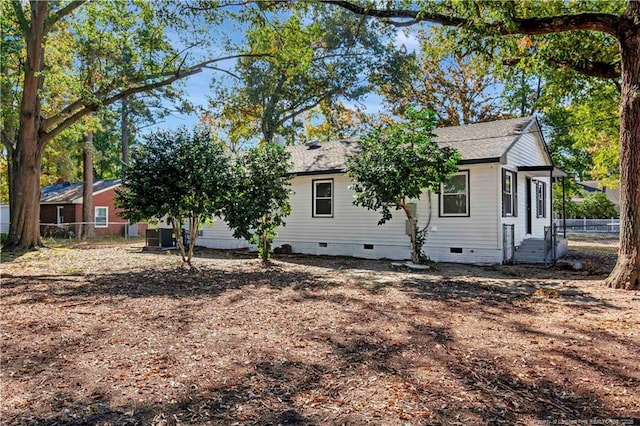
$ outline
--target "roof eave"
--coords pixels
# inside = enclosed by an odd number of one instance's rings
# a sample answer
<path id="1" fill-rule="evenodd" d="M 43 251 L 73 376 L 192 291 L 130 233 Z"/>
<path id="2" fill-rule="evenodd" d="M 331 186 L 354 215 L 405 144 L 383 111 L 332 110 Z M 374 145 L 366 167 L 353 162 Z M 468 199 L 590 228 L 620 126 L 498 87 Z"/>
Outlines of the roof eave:
<path id="1" fill-rule="evenodd" d="M 459 161 L 457 165 L 468 165 L 477 164 L 498 163 L 505 164 L 506 162 L 505 156 L 504 155 L 500 157 L 493 157 L 474 159 L 464 159 Z"/>
<path id="2" fill-rule="evenodd" d="M 69 200 L 57 200 L 41 201 L 40 204 L 43 205 L 50 205 L 71 204 L 80 204 L 82 200 L 82 198 L 75 198 L 77 199 Z M 80 200 L 80 202 L 77 201 Z"/>
<path id="3" fill-rule="evenodd" d="M 346 173 L 346 169 L 328 169 L 330 170 L 310 171 L 292 172 L 288 173 L 288 175 L 293 176 L 309 176 L 318 175 L 337 174 Z"/>

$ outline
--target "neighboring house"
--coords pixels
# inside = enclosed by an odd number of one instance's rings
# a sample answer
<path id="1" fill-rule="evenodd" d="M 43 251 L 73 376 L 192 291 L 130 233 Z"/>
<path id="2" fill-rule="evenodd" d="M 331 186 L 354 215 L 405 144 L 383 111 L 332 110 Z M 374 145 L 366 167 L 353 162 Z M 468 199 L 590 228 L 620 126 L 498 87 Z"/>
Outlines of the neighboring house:
<path id="1" fill-rule="evenodd" d="M 45 235 L 56 235 L 71 232 L 76 235 L 79 233 L 82 220 L 83 200 L 83 183 L 60 182 L 55 184 L 42 187 L 41 192 L 40 215 L 41 233 Z M 95 230 L 95 235 L 120 235 L 143 234 L 147 224 L 141 224 L 129 226 L 127 220 L 119 216 L 120 210 L 115 207 L 114 202 L 117 188 L 121 185 L 121 179 L 113 179 L 109 180 L 95 180 L 93 186 L 93 195 Z"/>
<path id="2" fill-rule="evenodd" d="M 610 201 L 614 204 L 617 211 L 619 211 L 620 197 L 620 192 L 619 188 L 609 188 L 605 186 L 602 181 L 594 180 L 587 180 L 585 181 L 579 181 L 575 183 L 585 191 L 586 195 L 593 193 L 600 192 L 605 194 Z M 571 200 L 575 202 L 580 202 L 584 201 L 584 197 L 575 197 Z"/>
<path id="3" fill-rule="evenodd" d="M 543 243 L 545 228 L 552 224 L 551 205 L 551 182 L 554 176 L 563 174 L 554 167 L 536 117 L 528 117 L 439 129 L 435 131 L 438 145 L 453 147 L 461 153 L 458 173 L 453 176 L 446 190 L 431 194 L 425 193 L 416 204 L 419 225 L 423 226 L 430 220 L 429 233 L 423 250 L 434 261 L 472 263 L 502 263 L 513 258 L 514 246 L 520 246 L 521 261 L 544 262 L 544 254 L 538 253 Z M 359 151 L 358 142 L 336 141 L 309 146 L 294 146 L 286 148 L 292 153 L 292 213 L 286 220 L 286 226 L 279 229 L 274 245 L 290 244 L 294 253 L 341 255 L 369 258 L 410 259 L 410 248 L 405 214 L 397 210 L 392 220 L 378 227 L 379 213 L 354 206 L 350 179 L 345 172 L 345 160 Z M 214 248 L 233 248 L 250 247 L 246 241 L 234 239 L 223 221 L 218 219 L 213 226 L 204 226 L 197 244 Z"/>

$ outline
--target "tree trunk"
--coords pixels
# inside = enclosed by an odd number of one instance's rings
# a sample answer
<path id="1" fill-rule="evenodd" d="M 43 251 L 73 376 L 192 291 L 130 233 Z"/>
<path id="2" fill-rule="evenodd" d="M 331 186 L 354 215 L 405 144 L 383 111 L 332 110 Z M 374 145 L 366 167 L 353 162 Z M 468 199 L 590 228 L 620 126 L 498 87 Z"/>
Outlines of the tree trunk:
<path id="1" fill-rule="evenodd" d="M 11 156 L 11 166 L 12 178 L 10 184 L 10 192 L 12 197 L 10 205 L 10 213 L 11 221 L 9 232 L 7 248 L 22 250 L 34 248 L 42 245 L 40 237 L 39 223 L 40 209 L 40 169 L 42 153 L 46 142 L 40 139 L 41 114 L 40 107 L 39 91 L 42 87 L 43 81 L 45 28 L 47 13 L 48 2 L 32 2 L 30 26 L 26 35 L 27 47 L 27 55 L 24 67 L 24 78 L 20 112 L 18 138 L 16 147 Z"/>
<path id="2" fill-rule="evenodd" d="M 640 189 L 640 132 L 640 32 L 636 29 L 622 29 L 619 38 L 622 63 L 621 70 L 622 74 L 620 120 L 620 243 L 616 266 L 608 277 L 606 282 L 609 287 L 636 290 L 640 288 Z M 640 20 L 640 2 L 630 2 L 629 9 L 635 9 L 635 16 Z"/>
<path id="3" fill-rule="evenodd" d="M 186 263 L 190 268 L 191 266 L 190 259 L 188 258 L 187 254 L 182 238 L 182 227 L 183 219 L 181 215 L 173 220 L 172 226 L 173 230 L 173 234 L 175 235 L 176 243 L 180 253 L 183 264 Z"/>
<path id="4" fill-rule="evenodd" d="M 121 123 L 122 153 L 122 160 L 125 165 L 129 165 L 129 120 L 128 101 L 128 97 L 122 99 Z"/>
<path id="5" fill-rule="evenodd" d="M 411 247 L 411 259 L 414 264 L 420 264 L 420 254 L 416 243 L 417 235 L 417 231 L 416 222 L 408 205 L 406 201 L 402 201 L 401 206 L 407 218 L 409 226 L 410 237 Z"/>
<path id="6" fill-rule="evenodd" d="M 82 231 L 82 235 L 87 238 L 95 238 L 94 210 L 93 195 L 93 186 L 94 182 L 93 175 L 93 153 L 94 149 L 93 142 L 93 130 L 86 131 L 83 148 L 83 209 L 82 220 L 83 224 L 80 228 Z"/>
<path id="7" fill-rule="evenodd" d="M 261 260 L 264 262 L 268 262 L 270 257 L 270 244 L 268 232 L 268 226 L 269 218 L 266 213 L 263 217 L 263 222 L 264 226 L 260 240 L 262 245 L 262 249 L 260 255 Z"/>
<path id="8" fill-rule="evenodd" d="M 40 179 L 39 160 L 36 153 L 29 149 L 37 144 L 33 143 L 23 144 L 22 155 L 15 155 L 12 159 L 12 178 L 10 182 L 11 192 L 10 216 L 11 217 L 7 249 L 25 250 L 42 246 L 39 227 L 40 203 Z"/>
<path id="9" fill-rule="evenodd" d="M 190 218 L 189 233 L 188 261 L 189 265 L 193 268 L 191 262 L 193 257 L 193 253 L 197 237 L 199 224 L 200 220 L 197 215 L 194 215 Z"/>

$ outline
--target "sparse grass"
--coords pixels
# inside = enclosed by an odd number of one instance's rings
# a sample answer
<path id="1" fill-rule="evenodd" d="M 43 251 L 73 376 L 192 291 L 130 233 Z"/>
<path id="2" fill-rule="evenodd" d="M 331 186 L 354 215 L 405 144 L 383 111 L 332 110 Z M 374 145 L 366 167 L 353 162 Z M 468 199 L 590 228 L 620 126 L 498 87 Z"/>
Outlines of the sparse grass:
<path id="1" fill-rule="evenodd" d="M 637 390 L 640 385 L 640 349 L 638 294 L 602 287 L 606 271 L 596 268 L 588 274 L 530 266 L 475 266 L 440 264 L 438 272 L 418 273 L 392 271 L 389 262 L 332 257 L 276 256 L 266 267 L 258 259 L 223 251 L 198 249 L 195 272 L 180 269 L 180 257 L 141 250 L 141 244 L 128 242 L 59 247 L 28 253 L 4 265 L 0 293 L 0 371 L 2 424 L 149 424 L 328 425 L 357 424 L 392 425 L 505 424 L 534 425 L 595 419 L 640 418 Z"/>
<path id="2" fill-rule="evenodd" d="M 617 255 L 619 244 L 619 238 L 617 234 L 595 233 L 588 234 L 576 233 L 566 235 L 569 241 L 569 250 L 571 254 L 578 255 Z"/>

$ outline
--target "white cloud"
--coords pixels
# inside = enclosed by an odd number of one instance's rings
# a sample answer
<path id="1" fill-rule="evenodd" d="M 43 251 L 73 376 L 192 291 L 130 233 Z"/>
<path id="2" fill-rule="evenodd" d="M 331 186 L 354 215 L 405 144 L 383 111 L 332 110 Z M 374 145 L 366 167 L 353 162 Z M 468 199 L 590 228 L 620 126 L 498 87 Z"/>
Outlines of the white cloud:
<path id="1" fill-rule="evenodd" d="M 418 50 L 420 45 L 419 41 L 413 32 L 406 29 L 396 31 L 396 36 L 394 41 L 394 45 L 399 48 L 403 46 L 408 50 L 406 51 L 412 52 Z"/>

